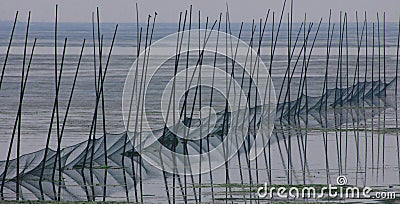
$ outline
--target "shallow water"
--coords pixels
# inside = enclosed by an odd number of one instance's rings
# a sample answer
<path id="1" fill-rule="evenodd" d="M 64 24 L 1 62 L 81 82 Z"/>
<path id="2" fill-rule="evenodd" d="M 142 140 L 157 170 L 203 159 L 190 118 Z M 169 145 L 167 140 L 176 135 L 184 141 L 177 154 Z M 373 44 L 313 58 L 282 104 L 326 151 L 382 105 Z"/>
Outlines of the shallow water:
<path id="1" fill-rule="evenodd" d="M 325 135 L 324 131 L 317 130 L 291 131 L 284 134 L 291 139 L 275 139 L 273 134 L 270 147 L 266 153 L 267 159 L 262 155 L 256 161 L 250 162 L 250 170 L 242 164 L 240 168 L 245 173 L 241 176 L 237 158 L 229 162 L 229 172 L 230 184 L 248 184 L 255 185 L 267 182 L 274 184 L 335 184 L 337 176 L 343 174 L 347 176 L 350 185 L 378 187 L 390 187 L 399 188 L 400 179 L 398 161 L 398 139 L 394 109 L 389 107 L 385 113 L 374 117 L 375 132 L 352 129 L 353 123 L 343 127 L 342 131 L 331 130 Z M 68 44 L 61 83 L 59 103 L 60 117 L 63 119 L 83 37 L 87 39 L 87 46 L 84 53 L 75 91 L 62 142 L 62 147 L 68 147 L 87 140 L 95 106 L 95 82 L 93 66 L 93 50 L 91 38 L 91 24 L 60 24 L 58 47 L 58 63 L 60 63 L 64 36 L 68 38 Z M 38 37 L 38 46 L 32 64 L 24 99 L 21 134 L 21 155 L 31 153 L 44 148 L 48 131 L 55 91 L 54 82 L 54 67 L 53 24 L 45 23 L 32 23 L 31 28 L 29 46 L 31 46 L 34 37 Z M 111 59 L 104 86 L 106 126 L 106 132 L 117 134 L 125 130 L 122 113 L 122 93 L 125 79 L 135 58 L 136 31 L 133 24 L 121 24 L 119 29 L 114 50 Z M 17 31 L 11 51 L 0 92 L 0 160 L 5 160 L 18 107 L 24 35 L 24 23 L 18 23 Z M 307 90 L 309 96 L 321 96 L 325 73 L 327 24 L 323 24 L 312 55 L 307 75 Z M 143 181 L 144 201 L 149 202 L 165 202 L 166 195 L 162 173 L 156 171 Z M 388 82 L 395 76 L 396 60 L 395 51 L 397 32 L 396 23 L 388 23 L 386 29 L 386 55 L 385 78 Z M 287 65 L 286 46 L 286 32 L 281 32 L 271 76 L 278 94 Z M 349 24 L 349 43 L 350 48 L 348 72 L 344 60 L 342 69 L 343 75 L 341 87 L 352 85 L 356 66 L 355 24 Z M 365 66 L 365 47 L 360 50 L 360 81 L 365 81 L 364 75 L 367 68 L 367 81 L 377 80 L 380 72 L 383 81 L 383 55 L 380 67 L 375 57 L 374 72 L 371 71 L 371 57 L 368 55 L 368 67 Z M 336 88 L 336 76 L 338 64 L 338 30 L 333 39 L 328 79 L 328 87 Z M 12 24 L 8 22 L 0 22 L 0 61 L 4 61 L 5 53 Z M 156 28 L 154 39 L 159 39 L 178 30 L 175 24 L 158 24 Z M 114 26 L 113 24 L 101 24 L 104 35 L 104 53 L 108 53 Z M 301 68 L 297 67 L 290 88 L 291 99 L 297 97 Z M 270 30 L 267 29 L 265 42 L 261 50 L 261 56 L 265 63 L 269 63 Z M 226 184 L 224 167 L 213 172 L 213 184 Z M 187 176 L 187 191 L 188 199 L 195 199 L 191 185 L 197 185 L 199 176 L 195 176 L 195 184 Z M 107 196 L 106 200 L 126 200 L 126 193 L 117 191 Z M 50 148 L 57 149 L 56 125 L 53 125 Z M 202 188 L 202 201 L 211 200 L 211 188 Z M 224 200 L 226 188 L 215 188 L 214 196 Z M 250 38 L 250 24 L 246 24 L 243 39 L 247 43 Z M 233 197 L 255 197 L 254 193 L 232 193 Z M 210 184 L 209 174 L 203 174 L 201 186 Z M 97 138 L 101 137 L 103 131 L 102 122 L 97 122 Z M 269 180 L 265 161 L 270 158 L 271 180 Z M 181 188 L 176 188 L 176 201 L 182 201 Z M 238 32 L 239 24 L 233 24 L 233 34 Z M 132 187 L 128 194 L 131 200 L 135 199 Z M 299 24 L 295 24 L 293 36 L 294 41 Z M 306 158 L 301 144 L 307 144 Z M 167 181 L 171 186 L 174 178 L 169 175 Z M 35 199 L 35 196 L 27 194 L 24 199 Z M 85 194 L 79 194 L 78 198 L 86 200 Z M 11 158 L 16 158 L 16 152 L 14 147 Z M 373 121 L 369 119 L 363 123 L 371 125 Z M 372 45 L 371 36 L 367 44 Z M 287 31 L 284 25 L 281 31 Z M 367 51 L 371 54 L 372 46 Z M 390 128 L 395 131 L 385 132 Z M 393 96 L 393 91 L 387 94 Z M 376 129 L 382 129 L 379 134 Z M 15 195 L 10 193 L 10 199 Z"/>

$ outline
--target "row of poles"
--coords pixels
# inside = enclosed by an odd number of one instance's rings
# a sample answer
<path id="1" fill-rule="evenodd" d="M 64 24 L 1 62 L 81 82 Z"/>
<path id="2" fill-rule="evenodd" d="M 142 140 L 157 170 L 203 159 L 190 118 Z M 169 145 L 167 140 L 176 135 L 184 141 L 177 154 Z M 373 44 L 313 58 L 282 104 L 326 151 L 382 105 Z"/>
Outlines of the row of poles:
<path id="1" fill-rule="evenodd" d="M 304 100 L 306 115 L 305 124 L 306 128 L 300 134 L 296 134 L 300 155 L 303 183 L 306 184 L 306 175 L 309 171 L 307 161 L 308 98 L 308 92 L 309 84 L 307 74 L 313 51 L 321 26 L 322 18 L 319 22 L 312 37 L 312 30 L 316 27 L 313 22 L 307 24 L 306 15 L 300 26 L 293 44 L 293 2 L 291 2 L 287 28 L 287 67 L 278 94 L 278 104 L 285 104 L 288 108 L 287 116 L 295 118 L 284 123 L 283 107 L 278 121 L 281 125 L 275 127 L 273 137 L 279 138 L 278 133 L 284 132 L 283 149 L 281 149 L 281 141 L 277 140 L 288 183 L 292 185 L 294 176 L 293 157 L 291 136 L 291 132 L 283 126 L 294 127 L 293 121 L 300 121 L 298 112 L 302 108 L 299 104 L 293 114 L 290 113 L 293 101 L 293 91 L 298 93 L 296 100 Z M 339 31 L 335 27 L 335 23 L 331 23 L 331 14 L 329 18 L 326 40 L 326 53 L 322 96 L 328 97 L 329 70 L 331 59 L 331 49 L 334 33 L 339 32 L 338 55 L 335 82 L 335 89 L 339 90 L 345 87 L 355 86 L 357 91 L 363 87 L 358 87 L 361 78 L 367 79 L 367 74 L 371 72 L 371 80 L 380 80 L 383 73 L 383 83 L 387 82 L 386 73 L 385 14 L 383 18 L 383 28 L 381 33 L 380 19 L 377 14 L 377 24 L 372 23 L 372 47 L 371 68 L 368 67 L 368 25 L 365 13 L 360 36 L 358 17 L 356 13 L 357 35 L 357 56 L 354 77 L 350 80 L 349 65 L 348 22 L 346 13 L 340 16 Z M 83 40 L 63 120 L 60 117 L 59 94 L 68 39 L 64 40 L 61 62 L 58 61 L 57 41 L 58 37 L 58 6 L 56 6 L 54 33 L 54 87 L 55 95 L 53 103 L 39 183 L 41 188 L 45 172 L 51 137 L 55 134 L 57 139 L 56 161 L 52 169 L 53 191 L 57 201 L 61 200 L 62 173 L 63 169 L 61 159 L 62 140 L 80 66 L 87 39 Z M 107 167 L 107 139 L 104 88 L 104 84 L 118 28 L 116 24 L 111 44 L 105 63 L 103 57 L 103 36 L 101 29 L 99 9 L 92 15 L 93 71 L 94 75 L 95 105 L 89 132 L 81 171 L 83 175 L 89 173 L 84 170 L 93 168 L 94 143 L 96 136 L 98 122 L 102 123 L 102 134 L 104 138 L 104 160 Z M 29 12 L 26 28 L 18 108 L 8 149 L 7 157 L 1 185 L 1 198 L 4 199 L 4 188 L 13 148 L 16 148 L 17 155 L 16 176 L 16 200 L 21 199 L 20 179 L 21 129 L 23 109 L 22 105 L 37 39 L 34 39 L 30 54 L 28 55 L 30 16 Z M 361 133 L 359 129 L 361 125 L 359 120 L 350 125 L 346 122 L 344 127 L 340 124 L 336 124 L 335 139 L 339 174 L 346 174 L 347 167 L 348 131 L 344 131 L 353 126 L 356 145 L 356 170 L 361 170 L 358 163 L 362 162 L 359 154 Z M 202 202 L 202 188 L 195 188 L 196 181 L 195 176 L 172 175 L 172 190 L 167 178 L 167 173 L 163 171 L 163 179 L 169 203 L 175 203 L 177 194 L 176 189 L 179 189 L 184 201 L 188 202 L 188 188 L 192 190 L 196 202 Z M 145 30 L 137 23 L 136 28 L 136 60 L 144 60 L 143 67 L 136 67 L 135 74 L 140 68 L 146 73 L 156 23 L 157 12 L 152 16 L 148 16 Z M 250 191 L 254 183 L 260 183 L 259 174 L 267 174 L 268 181 L 271 185 L 273 181 L 271 150 L 271 145 L 269 142 L 263 155 L 267 171 L 256 169 L 255 176 L 251 169 L 260 165 L 259 160 L 249 161 L 242 161 L 238 153 L 239 168 L 242 185 L 244 185 L 244 174 L 248 174 Z M 371 150 L 373 152 L 377 141 L 378 155 L 376 159 L 372 153 L 372 164 L 376 163 L 376 168 L 385 166 L 385 131 L 380 131 L 381 121 L 385 130 L 386 109 L 383 109 L 383 117 L 380 113 L 376 122 L 379 128 L 375 129 L 374 117 L 371 123 L 372 133 L 378 132 L 378 141 L 372 137 Z M 286 1 L 285 0 L 277 25 L 275 21 L 275 12 L 272 12 L 270 54 L 268 63 L 270 76 L 274 75 L 273 65 L 278 39 L 285 13 Z M 186 31 L 190 37 L 192 26 L 192 6 L 190 10 L 180 14 L 178 28 L 177 50 L 175 62 L 175 74 L 177 73 L 183 36 Z M 256 36 L 257 24 L 253 19 L 251 31 L 250 47 L 256 50 L 258 57 L 262 57 L 262 44 L 265 37 L 264 33 L 270 14 L 269 9 L 266 18 L 259 21 L 259 36 Z M 139 178 L 134 178 L 134 188 L 135 202 L 144 202 L 144 195 L 142 171 L 143 160 L 139 156 L 139 162 L 135 163 L 132 153 L 131 157 L 133 176 L 139 175 Z M 135 77 L 134 90 L 138 90 L 139 100 L 137 110 L 143 109 L 144 93 L 146 78 L 146 74 Z M 400 165 L 397 112 L 397 88 L 399 40 L 397 41 L 395 88 L 395 108 L 398 168 Z M 330 183 L 330 172 L 328 128 L 322 131 L 325 154 L 326 182 Z M 232 192 L 229 161 L 224 164 L 225 170 L 225 201 L 229 202 L 233 198 Z M 18 11 L 15 18 L 2 69 L 0 81 L 0 92 L 18 18 Z M 208 16 L 205 25 L 206 35 L 209 30 L 221 30 L 222 14 L 210 26 Z M 131 122 L 135 123 L 135 130 L 141 138 L 143 115 L 136 114 L 135 121 L 128 120 L 127 128 Z M 368 146 L 368 131 L 364 131 L 365 140 L 364 173 L 364 186 L 366 181 Z M 89 171 L 91 181 L 85 185 L 88 200 L 95 200 L 94 196 L 90 197 L 88 191 L 94 195 L 94 189 L 87 186 L 93 185 L 93 173 Z M 294 73 L 297 67 L 301 66 L 300 84 L 297 88 L 293 88 Z M 229 12 L 227 7 L 225 23 L 225 32 L 232 34 Z M 190 113 L 185 103 L 181 111 L 181 117 L 193 116 L 194 104 Z M 365 46 L 365 72 L 361 73 L 361 48 Z M 213 171 L 209 173 L 212 200 L 215 200 L 213 177 Z M 207 37 L 205 35 L 203 50 L 199 41 L 199 63 L 201 64 Z M 326 99 L 324 104 L 319 107 L 320 112 L 328 113 L 328 104 Z M 103 201 L 105 201 L 107 193 L 106 187 L 107 175 L 106 169 L 104 180 Z M 228 119 L 224 117 L 223 134 L 228 131 Z M 378 66 L 374 66 L 376 56 L 375 49 L 376 43 L 378 48 Z M 335 95 L 335 101 L 339 101 L 343 96 L 341 91 Z M 201 14 L 199 10 L 198 17 L 198 25 L 200 30 L 201 20 Z M 198 185 L 202 186 L 202 175 L 198 175 Z M 241 40 L 243 22 L 237 35 Z M 243 145 L 245 149 L 249 149 L 251 145 L 249 141 Z M 357 107 L 364 106 L 363 102 L 357 100 Z M 381 51 L 383 41 L 383 67 L 381 60 Z M 136 4 L 137 22 L 139 22 L 139 12 Z M 328 116 L 322 118 L 328 127 Z M 124 153 L 128 139 L 127 132 L 125 138 Z M 339 121 L 346 120 L 338 113 Z M 230 63 L 226 57 L 226 70 Z M 379 72 L 378 76 L 373 76 L 377 68 Z M 203 103 L 199 94 L 199 107 Z M 163 137 L 168 129 L 165 124 Z M 144 59 L 138 58 L 144 51 Z M 345 141 L 341 141 L 343 132 L 345 136 Z M 128 189 L 126 189 L 127 200 L 129 201 Z M 201 93 L 201 86 L 195 91 Z M 183 144 L 187 154 L 187 144 Z M 257 98 L 253 102 L 257 107 Z M 301 33 L 304 41 L 300 42 Z M 286 153 L 287 161 L 282 155 Z M 126 174 L 124 170 L 124 178 L 126 183 Z M 201 74 L 197 80 L 201 82 Z M 225 116 L 229 109 L 225 108 Z M 56 133 L 52 133 L 55 125 Z M 244 151 L 246 159 L 248 151 Z M 341 149 L 344 142 L 345 150 Z M 356 114 L 362 114 L 357 109 Z M 295 51 L 300 52 L 296 57 Z M 122 159 L 122 166 L 126 160 Z M 257 66 L 255 62 L 254 71 Z"/>

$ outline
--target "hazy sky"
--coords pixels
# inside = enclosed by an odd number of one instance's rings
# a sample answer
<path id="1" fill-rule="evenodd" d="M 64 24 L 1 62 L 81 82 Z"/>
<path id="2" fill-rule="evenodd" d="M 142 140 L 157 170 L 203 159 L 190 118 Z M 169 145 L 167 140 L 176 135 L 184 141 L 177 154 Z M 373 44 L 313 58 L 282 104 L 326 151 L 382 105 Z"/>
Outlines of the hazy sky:
<path id="1" fill-rule="evenodd" d="M 253 18 L 258 19 L 264 16 L 269 8 L 274 11 L 280 12 L 284 0 L 229 0 L 225 1 L 213 0 L 177 0 L 173 1 L 161 0 L 102 0 L 104 1 L 96 0 L 32 0 L 28 1 L 24 0 L 0 0 L 0 20 L 13 20 L 16 10 L 21 11 L 20 20 L 26 20 L 27 12 L 32 10 L 32 21 L 43 21 L 50 22 L 54 21 L 55 4 L 59 4 L 59 21 L 68 22 L 91 22 L 91 12 L 95 10 L 98 5 L 100 8 L 102 22 L 135 22 L 135 3 L 138 2 L 141 21 L 145 21 L 147 14 L 150 13 L 158 12 L 158 22 L 177 22 L 179 18 L 179 12 L 189 8 L 192 4 L 194 11 L 202 10 L 202 15 L 217 19 L 220 12 L 226 11 L 226 3 L 228 3 L 232 22 L 250 22 Z M 345 11 L 349 13 L 349 20 L 355 20 L 355 11 L 359 11 L 359 19 L 363 18 L 364 11 L 367 11 L 369 20 L 376 20 L 376 12 L 383 13 L 385 10 L 387 21 L 397 21 L 400 14 L 400 0 L 294 0 L 295 21 L 302 21 L 305 12 L 307 13 L 309 20 L 316 21 L 322 17 L 327 20 L 329 13 L 329 9 L 332 9 L 334 20 L 338 21 L 339 11 Z"/>

